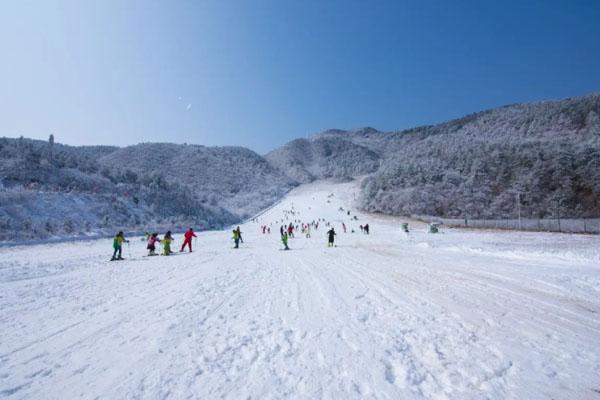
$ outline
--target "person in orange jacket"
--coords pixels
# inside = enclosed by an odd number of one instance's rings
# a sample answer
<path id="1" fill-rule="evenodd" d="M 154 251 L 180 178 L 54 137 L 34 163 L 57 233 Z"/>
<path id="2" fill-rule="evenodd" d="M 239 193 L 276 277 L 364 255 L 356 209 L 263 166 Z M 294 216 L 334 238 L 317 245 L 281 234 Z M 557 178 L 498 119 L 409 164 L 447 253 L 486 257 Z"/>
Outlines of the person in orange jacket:
<path id="1" fill-rule="evenodd" d="M 196 236 L 192 228 L 189 228 L 189 230 L 185 232 L 184 237 L 184 241 L 182 246 L 180 252 L 184 251 L 186 244 L 189 248 L 189 252 L 192 252 L 192 238 Z"/>

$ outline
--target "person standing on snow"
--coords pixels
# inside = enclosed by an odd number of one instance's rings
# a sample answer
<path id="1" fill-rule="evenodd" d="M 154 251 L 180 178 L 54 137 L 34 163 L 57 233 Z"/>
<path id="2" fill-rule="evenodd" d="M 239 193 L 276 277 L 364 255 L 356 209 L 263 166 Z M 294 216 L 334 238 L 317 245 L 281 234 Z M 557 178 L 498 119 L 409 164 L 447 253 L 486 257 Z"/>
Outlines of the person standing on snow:
<path id="1" fill-rule="evenodd" d="M 243 239 L 242 238 L 242 234 L 239 226 L 237 226 L 236 231 L 237 229 L 237 234 L 240 242 L 243 243 L 244 243 Z"/>
<path id="2" fill-rule="evenodd" d="M 147 242 L 147 250 L 149 250 L 148 256 L 153 256 L 157 254 L 155 252 L 156 248 L 156 242 L 161 242 L 161 241 L 158 237 L 158 233 L 152 233 L 148 239 Z"/>
<path id="3" fill-rule="evenodd" d="M 284 250 L 289 250 L 288 243 L 288 233 L 285 231 L 283 231 L 281 238 L 282 242 L 284 245 Z"/>
<path id="4" fill-rule="evenodd" d="M 363 228 L 364 229 L 364 233 L 368 235 L 369 233 L 369 224 L 365 224 Z"/>
<path id="5" fill-rule="evenodd" d="M 115 236 L 113 240 L 113 247 L 114 251 L 112 256 L 111 261 L 118 260 L 123 260 L 122 253 L 122 243 L 125 242 L 129 243 L 129 241 L 124 238 L 124 233 L 120 230 Z M 118 253 L 118 258 L 117 256 Z"/>
<path id="6" fill-rule="evenodd" d="M 180 252 L 184 251 L 186 245 L 188 245 L 190 254 L 192 251 L 192 238 L 196 236 L 192 228 L 189 228 L 189 230 L 185 232 L 184 237 L 184 241 L 181 248 Z"/>
<path id="7" fill-rule="evenodd" d="M 170 246 L 173 240 L 172 236 L 171 231 L 167 231 L 163 238 L 162 243 L 163 241 L 163 255 L 167 256 L 173 253 Z"/>
<path id="8" fill-rule="evenodd" d="M 239 233 L 237 229 L 235 229 L 231 232 L 233 232 L 233 239 L 235 244 L 234 248 L 239 248 L 239 246 L 240 238 Z"/>
<path id="9" fill-rule="evenodd" d="M 328 236 L 328 247 L 333 247 L 334 245 L 334 238 L 336 235 L 334 228 L 332 228 L 327 232 Z"/>

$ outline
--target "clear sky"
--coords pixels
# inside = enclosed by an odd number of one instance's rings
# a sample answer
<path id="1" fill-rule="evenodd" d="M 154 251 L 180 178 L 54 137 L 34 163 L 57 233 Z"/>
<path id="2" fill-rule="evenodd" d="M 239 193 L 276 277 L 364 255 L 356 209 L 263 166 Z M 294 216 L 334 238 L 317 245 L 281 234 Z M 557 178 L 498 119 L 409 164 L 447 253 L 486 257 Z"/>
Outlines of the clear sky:
<path id="1" fill-rule="evenodd" d="M 600 91 L 600 0 L 491 0 L 394 0 L 390 1 L 280 0 L 151 1 L 119 0 L 30 1 L 8 0 L 0 5 L 0 136 L 20 136 L 47 139 L 51 132 L 61 143 L 126 145 L 146 141 L 246 146 L 262 154 L 294 138 L 329 128 L 349 128 L 372 126 L 381 130 L 396 130 L 443 121 L 473 112 L 511 103 L 570 97 Z"/>

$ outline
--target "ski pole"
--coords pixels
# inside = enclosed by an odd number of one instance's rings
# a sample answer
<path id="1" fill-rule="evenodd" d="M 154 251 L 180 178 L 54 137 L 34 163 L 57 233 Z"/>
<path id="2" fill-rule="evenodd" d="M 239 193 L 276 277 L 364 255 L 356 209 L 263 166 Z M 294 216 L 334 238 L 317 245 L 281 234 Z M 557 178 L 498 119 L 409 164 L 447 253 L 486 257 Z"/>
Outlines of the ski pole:
<path id="1" fill-rule="evenodd" d="M 127 242 L 128 246 L 128 253 L 130 259 L 131 257 L 130 244 L 131 243 Z"/>

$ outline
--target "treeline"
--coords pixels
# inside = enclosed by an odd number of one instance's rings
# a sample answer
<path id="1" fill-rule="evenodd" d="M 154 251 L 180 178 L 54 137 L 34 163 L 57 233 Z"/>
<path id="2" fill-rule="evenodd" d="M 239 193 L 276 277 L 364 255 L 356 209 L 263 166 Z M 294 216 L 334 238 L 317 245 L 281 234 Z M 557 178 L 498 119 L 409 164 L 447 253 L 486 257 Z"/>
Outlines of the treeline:
<path id="1" fill-rule="evenodd" d="M 476 218 L 515 218 L 519 207 L 523 217 L 544 218 L 559 215 L 576 218 L 600 216 L 600 94 L 581 98 L 506 107 L 472 115 L 449 123 L 392 134 L 392 142 L 387 144 L 388 151 L 380 169 L 363 181 L 361 205 L 366 210 L 392 214 L 408 215 L 412 214 Z"/>

